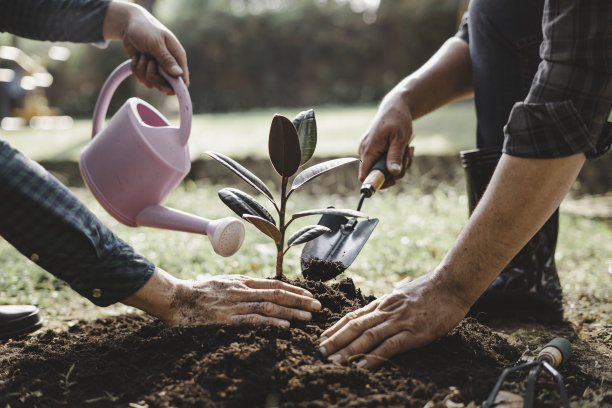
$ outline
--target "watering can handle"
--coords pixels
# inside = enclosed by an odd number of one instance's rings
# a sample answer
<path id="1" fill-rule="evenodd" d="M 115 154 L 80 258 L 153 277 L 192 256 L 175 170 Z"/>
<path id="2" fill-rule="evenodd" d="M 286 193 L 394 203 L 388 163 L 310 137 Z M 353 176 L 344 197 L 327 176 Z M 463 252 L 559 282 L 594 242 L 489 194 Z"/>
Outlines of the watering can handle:
<path id="1" fill-rule="evenodd" d="M 132 73 L 131 64 L 131 60 L 127 60 L 116 68 L 110 75 L 104 84 L 99 96 L 94 110 L 93 123 L 92 138 L 101 131 L 108 109 L 110 101 L 119 84 Z M 169 83 L 177 96 L 179 103 L 180 119 L 179 136 L 182 145 L 186 145 L 188 140 L 191 128 L 192 108 L 190 97 L 186 86 L 181 77 L 173 77 L 166 73 L 160 66 L 159 72 Z"/>

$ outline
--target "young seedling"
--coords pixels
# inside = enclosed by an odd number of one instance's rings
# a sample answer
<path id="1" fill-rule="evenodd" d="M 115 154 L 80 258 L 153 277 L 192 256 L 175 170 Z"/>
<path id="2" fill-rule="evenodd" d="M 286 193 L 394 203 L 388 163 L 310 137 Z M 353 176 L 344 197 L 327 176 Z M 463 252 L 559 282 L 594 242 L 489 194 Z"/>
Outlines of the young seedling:
<path id="1" fill-rule="evenodd" d="M 60 386 L 64 391 L 65 392 L 69 392 L 70 388 L 77 383 L 76 381 L 72 381 L 71 382 L 70 377 L 75 367 L 75 366 L 74 362 L 68 370 L 66 374 L 62 375 L 60 375 L 61 378 L 59 382 Z"/>
<path id="2" fill-rule="evenodd" d="M 329 231 L 327 227 L 320 225 L 310 225 L 302 228 L 294 233 L 285 241 L 287 229 L 294 220 L 306 216 L 318 214 L 330 214 L 349 217 L 368 217 L 363 213 L 349 209 L 338 209 L 332 208 L 308 210 L 293 213 L 286 222 L 286 203 L 293 192 L 318 176 L 338 167 L 359 160 L 355 158 L 340 158 L 323 162 L 308 168 L 296 175 L 297 170 L 313 156 L 317 140 L 317 131 L 314 110 L 300 112 L 292 121 L 278 114 L 273 117 L 269 133 L 268 148 L 271 163 L 280 177 L 280 196 L 277 201 L 268 187 L 254 174 L 232 159 L 219 153 L 208 150 L 207 154 L 232 171 L 271 202 L 278 215 L 278 223 L 266 208 L 253 197 L 236 188 L 225 188 L 219 191 L 219 197 L 228 207 L 273 240 L 277 250 L 275 278 L 283 277 L 283 262 L 284 256 L 290 247 L 306 243 Z M 289 181 L 295 175 L 290 186 Z"/>

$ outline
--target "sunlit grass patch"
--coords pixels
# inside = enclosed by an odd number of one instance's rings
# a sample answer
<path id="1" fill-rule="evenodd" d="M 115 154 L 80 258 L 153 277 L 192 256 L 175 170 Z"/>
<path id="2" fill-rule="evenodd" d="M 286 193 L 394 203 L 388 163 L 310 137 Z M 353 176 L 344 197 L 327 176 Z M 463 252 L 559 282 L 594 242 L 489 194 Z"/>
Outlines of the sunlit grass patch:
<path id="1" fill-rule="evenodd" d="M 467 200 L 462 188 L 442 185 L 431 194 L 426 194 L 417 187 L 381 191 L 365 201 L 362 211 L 381 220 L 352 266 L 337 278 L 352 277 L 365 294 L 381 295 L 403 278 L 414 278 L 434 269 L 452 244 L 467 219 Z M 122 225 L 107 214 L 86 189 L 74 189 L 76 193 L 101 220 L 121 237 L 162 268 L 182 279 L 196 279 L 203 276 L 236 273 L 259 277 L 274 276 L 275 247 L 251 225 L 246 225 L 246 237 L 242 248 L 232 257 L 224 258 L 215 254 L 206 236 L 149 228 L 133 228 Z M 594 319 L 612 315 L 609 304 L 612 285 L 612 228 L 610 222 L 562 214 L 556 259 L 567 302 L 581 307 L 591 303 Z M 40 305 L 47 318 L 69 320 L 88 314 L 124 312 L 125 307 L 97 308 L 74 292 L 64 283 L 56 279 L 20 254 L 4 241 L 0 241 L 0 299 L 6 304 L 27 303 Z M 209 218 L 235 216 L 217 197 L 217 191 L 223 187 L 190 181 L 180 185 L 165 201 L 168 206 Z M 289 211 L 333 206 L 340 208 L 356 208 L 359 199 L 358 191 L 353 194 L 324 194 L 316 196 L 297 191 Z M 288 250 L 285 262 L 285 274 L 291 279 L 300 277 L 300 257 L 302 246 Z M 318 223 L 318 216 L 300 218 L 289 228 L 294 231 L 305 225 Z M 236 187 L 250 189 L 238 181 Z M 585 322 L 591 318 L 584 315 Z"/>

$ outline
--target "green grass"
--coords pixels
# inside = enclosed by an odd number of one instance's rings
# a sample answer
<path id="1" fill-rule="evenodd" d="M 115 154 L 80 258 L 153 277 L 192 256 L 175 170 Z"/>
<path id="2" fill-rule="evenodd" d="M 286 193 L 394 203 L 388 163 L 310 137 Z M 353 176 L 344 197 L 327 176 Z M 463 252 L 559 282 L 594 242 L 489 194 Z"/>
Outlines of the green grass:
<path id="1" fill-rule="evenodd" d="M 465 222 L 467 215 L 466 197 L 461 186 L 439 186 L 432 195 L 424 193 L 417 187 L 382 191 L 364 203 L 363 211 L 379 219 L 380 223 L 360 255 L 346 273 L 368 294 L 381 295 L 402 278 L 418 276 L 433 269 L 451 245 Z M 266 278 L 274 274 L 274 247 L 267 238 L 248 224 L 244 247 L 231 259 L 214 255 L 207 237 L 163 230 L 125 227 L 109 216 L 85 189 L 75 189 L 75 193 L 113 230 L 151 260 L 174 275 L 188 279 L 220 274 L 239 273 Z M 571 298 L 597 302 L 608 316 L 612 315 L 609 299 L 612 285 L 612 226 L 609 221 L 602 221 L 561 213 L 561 230 L 556 258 L 565 291 Z M 30 303 L 40 305 L 50 320 L 69 319 L 76 316 L 123 312 L 125 307 L 97 308 L 73 292 L 64 284 L 23 257 L 8 244 L 0 239 L 0 298 L 2 303 Z M 190 141 L 192 156 L 197 157 L 210 148 L 234 157 L 251 156 L 267 157 L 267 136 L 274 109 L 215 115 L 197 115 L 194 119 Z M 416 146 L 419 154 L 453 153 L 472 146 L 474 127 L 472 103 L 466 102 L 451 105 L 415 122 Z M 316 157 L 355 155 L 360 138 L 375 114 L 376 106 L 363 107 L 323 107 L 316 110 L 319 138 Z M 81 120 L 69 131 L 34 131 L 27 129 L 14 132 L 3 132 L 2 136 L 36 160 L 75 159 L 89 139 L 90 121 Z M 217 191 L 224 186 L 212 186 L 202 183 L 186 182 L 172 193 L 165 204 L 210 218 L 233 215 L 217 198 Z M 331 206 L 339 208 L 356 208 L 358 193 L 341 189 L 341 180 L 334 194 L 322 193 L 316 196 L 298 190 L 289 202 L 288 212 Z M 300 271 L 299 260 L 301 246 L 288 250 L 284 272 L 291 278 L 299 277 Z M 305 225 L 318 222 L 317 216 L 299 219 L 291 226 L 290 233 Z M 300 109 L 278 111 L 288 117 L 294 117 Z M 329 187 L 332 174 L 311 182 L 321 182 Z M 235 186 L 251 193 L 251 189 L 236 178 Z"/>
<path id="2" fill-rule="evenodd" d="M 362 210 L 381 221 L 360 255 L 345 274 L 353 279 L 365 293 L 379 296 L 393 287 L 394 283 L 405 277 L 413 278 L 433 269 L 451 245 L 465 222 L 467 215 L 466 197 L 459 187 L 442 186 L 432 194 L 425 194 L 413 187 L 406 192 L 383 191 L 364 203 Z M 185 233 L 147 228 L 130 228 L 119 223 L 107 215 L 86 189 L 76 189 L 76 193 L 111 229 L 158 265 L 176 276 L 186 279 L 239 272 L 250 276 L 269 277 L 274 275 L 274 248 L 269 239 L 248 224 L 247 235 L 242 249 L 233 257 L 224 258 L 214 254 L 207 237 Z M 561 214 L 561 231 L 556 258 L 567 297 L 577 299 L 585 296 L 595 302 L 599 299 L 606 309 L 612 282 L 612 227 L 611 223 Z M 49 319 L 69 319 L 85 314 L 114 313 L 125 311 L 124 307 L 101 309 L 95 307 L 72 291 L 64 284 L 23 257 L 5 242 L 0 241 L 0 295 L 3 303 L 34 303 L 42 307 Z M 223 187 L 190 182 L 176 189 L 166 202 L 170 206 L 211 218 L 234 215 L 217 199 L 217 191 Z M 297 191 L 289 202 L 289 212 L 333 205 L 338 208 L 355 208 L 357 199 L 354 195 L 335 195 L 315 196 Z M 290 248 L 286 257 L 285 274 L 292 279 L 300 276 L 299 258 L 301 247 Z M 308 224 L 315 224 L 319 218 L 315 216 L 301 219 L 290 228 L 290 232 Z M 237 181 L 235 186 L 254 194 L 244 183 Z"/>
<path id="3" fill-rule="evenodd" d="M 220 114 L 203 114 L 193 116 L 192 129 L 189 143 L 192 159 L 200 158 L 206 150 L 213 150 L 230 154 L 236 158 L 247 156 L 267 157 L 267 138 L 271 120 L 274 114 L 278 113 L 291 119 L 301 110 L 284 108 Z M 473 104 L 468 101 L 447 106 L 415 122 L 414 131 L 416 136 L 414 144 L 419 154 L 451 154 L 460 150 L 473 147 L 475 130 Z M 317 120 L 318 136 L 317 156 L 356 156 L 359 143 L 376 112 L 376 106 L 347 107 L 326 106 L 314 107 Z M 73 127 L 68 130 L 33 130 L 29 128 L 13 131 L 2 131 L 2 138 L 8 141 L 14 146 L 36 160 L 77 160 L 81 150 L 88 142 L 91 136 L 91 120 L 75 120 Z M 178 119 L 171 119 L 172 126 L 178 126 Z"/>

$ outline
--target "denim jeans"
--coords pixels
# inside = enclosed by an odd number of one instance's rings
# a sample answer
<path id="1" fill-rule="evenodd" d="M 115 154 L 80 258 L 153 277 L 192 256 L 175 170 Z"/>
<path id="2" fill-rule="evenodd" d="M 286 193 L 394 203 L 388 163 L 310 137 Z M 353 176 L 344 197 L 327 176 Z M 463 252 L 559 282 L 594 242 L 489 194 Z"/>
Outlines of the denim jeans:
<path id="1" fill-rule="evenodd" d="M 539 48 L 542 41 L 542 19 L 544 0 L 471 0 L 468 11 L 470 51 L 472 65 L 474 86 L 474 96 L 477 118 L 477 133 L 476 147 L 481 148 L 497 148 L 501 151 L 504 139 L 503 131 L 514 103 L 524 100 L 527 95 L 540 61 Z"/>

